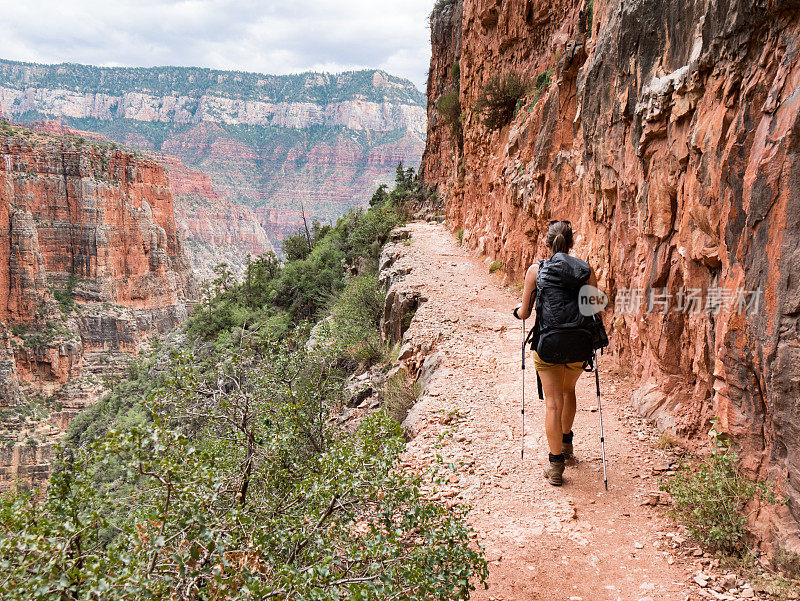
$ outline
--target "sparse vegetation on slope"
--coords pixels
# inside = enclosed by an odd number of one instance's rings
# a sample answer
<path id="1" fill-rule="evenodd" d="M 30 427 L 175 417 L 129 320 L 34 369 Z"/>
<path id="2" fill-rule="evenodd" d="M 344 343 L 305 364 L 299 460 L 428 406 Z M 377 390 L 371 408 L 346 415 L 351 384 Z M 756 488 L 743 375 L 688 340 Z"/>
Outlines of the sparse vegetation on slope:
<path id="1" fill-rule="evenodd" d="M 475 110 L 481 114 L 483 124 L 488 128 L 493 130 L 501 128 L 512 120 L 519 101 L 527 94 L 531 87 L 529 82 L 516 72 L 507 72 L 509 73 L 495 75 L 482 87 L 475 104 Z"/>
<path id="2" fill-rule="evenodd" d="M 398 470 L 397 460 L 404 444 L 398 423 L 383 410 L 366 419 L 352 435 L 332 426 L 330 418 L 339 408 L 343 380 L 350 372 L 384 359 L 386 351 L 375 330 L 383 297 L 374 289 L 378 254 L 392 227 L 403 219 L 403 203 L 426 191 L 409 170 L 399 167 L 397 186 L 368 210 L 347 214 L 334 227 L 315 226 L 298 234 L 291 257 L 281 264 L 273 254 L 251 261 L 241 283 L 222 264 L 184 330 L 150 357 L 131 367 L 129 377 L 91 411 L 77 419 L 46 494 L 9 493 L 0 504 L 0 595 L 5 599 L 345 599 L 467 599 L 475 583 L 486 578 L 486 563 L 470 541 L 462 509 L 447 509 L 422 497 L 423 479 Z M 312 335 L 310 318 L 326 318 Z"/>

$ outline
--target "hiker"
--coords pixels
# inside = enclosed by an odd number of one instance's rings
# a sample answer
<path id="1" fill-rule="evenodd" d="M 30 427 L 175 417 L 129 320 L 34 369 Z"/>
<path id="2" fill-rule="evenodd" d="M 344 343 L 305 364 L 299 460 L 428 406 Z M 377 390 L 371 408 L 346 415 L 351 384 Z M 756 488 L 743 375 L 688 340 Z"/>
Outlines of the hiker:
<path id="1" fill-rule="evenodd" d="M 545 429 L 549 450 L 549 464 L 543 472 L 550 485 L 559 486 L 563 483 L 565 460 L 573 457 L 573 436 L 572 427 L 576 412 L 576 382 L 589 363 L 589 360 L 546 362 L 538 353 L 546 354 L 545 358 L 557 357 L 574 359 L 578 347 L 578 358 L 591 356 L 591 336 L 586 349 L 585 332 L 580 326 L 585 319 L 578 310 L 578 291 L 583 284 L 597 286 L 596 275 L 586 262 L 568 254 L 573 245 L 573 232 L 569 221 L 555 220 L 549 223 L 546 240 L 551 255 L 549 259 L 532 264 L 526 273 L 522 301 L 513 312 L 518 319 L 528 319 L 536 306 L 536 321 L 532 332 L 534 365 L 546 403 Z"/>

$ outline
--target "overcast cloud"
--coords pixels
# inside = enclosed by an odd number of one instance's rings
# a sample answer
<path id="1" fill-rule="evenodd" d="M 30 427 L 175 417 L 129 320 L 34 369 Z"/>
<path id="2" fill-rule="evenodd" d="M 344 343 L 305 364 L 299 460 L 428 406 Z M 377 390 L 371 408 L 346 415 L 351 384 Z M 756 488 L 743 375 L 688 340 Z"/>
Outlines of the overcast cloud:
<path id="1" fill-rule="evenodd" d="M 289 0 L 282 2 L 247 0 L 124 0 L 1 0 L 5 35 L 0 57 L 14 60 L 49 63 L 72 62 L 108 66 L 194 66 L 282 74 L 306 71 L 339 71 L 366 68 L 378 68 L 409 79 L 424 91 L 430 53 L 428 16 L 434 0 L 412 0 L 389 2 L 370 0 Z"/>

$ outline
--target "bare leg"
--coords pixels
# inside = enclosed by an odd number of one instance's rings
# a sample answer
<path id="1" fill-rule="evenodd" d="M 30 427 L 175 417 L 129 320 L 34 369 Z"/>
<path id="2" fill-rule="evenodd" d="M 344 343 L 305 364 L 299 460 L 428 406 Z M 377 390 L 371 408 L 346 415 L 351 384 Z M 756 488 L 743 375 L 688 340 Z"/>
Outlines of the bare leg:
<path id="1" fill-rule="evenodd" d="M 562 419 L 564 403 L 563 392 L 563 385 L 566 368 L 562 365 L 558 365 L 551 368 L 539 371 L 546 403 L 545 427 L 550 453 L 557 455 L 561 453 L 562 443 Z"/>
<path id="2" fill-rule="evenodd" d="M 563 407 L 561 415 L 561 430 L 565 435 L 571 431 L 576 412 L 576 398 L 575 385 L 582 372 L 575 370 L 564 368 L 563 390 L 562 394 L 563 400 Z"/>

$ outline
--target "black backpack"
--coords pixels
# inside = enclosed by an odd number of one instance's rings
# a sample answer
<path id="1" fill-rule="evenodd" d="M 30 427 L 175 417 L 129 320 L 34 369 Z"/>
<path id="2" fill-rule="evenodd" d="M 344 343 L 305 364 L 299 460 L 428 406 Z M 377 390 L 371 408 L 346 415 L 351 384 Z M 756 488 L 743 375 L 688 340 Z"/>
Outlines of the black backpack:
<path id="1" fill-rule="evenodd" d="M 607 334 L 598 315 L 583 316 L 579 309 L 579 289 L 587 283 L 592 270 L 585 261 L 565 253 L 556 253 L 548 260 L 540 261 L 537 277 L 536 308 L 536 321 L 526 340 L 544 362 L 557 364 L 583 362 L 585 370 L 592 371 L 594 351 L 608 345 Z"/>

